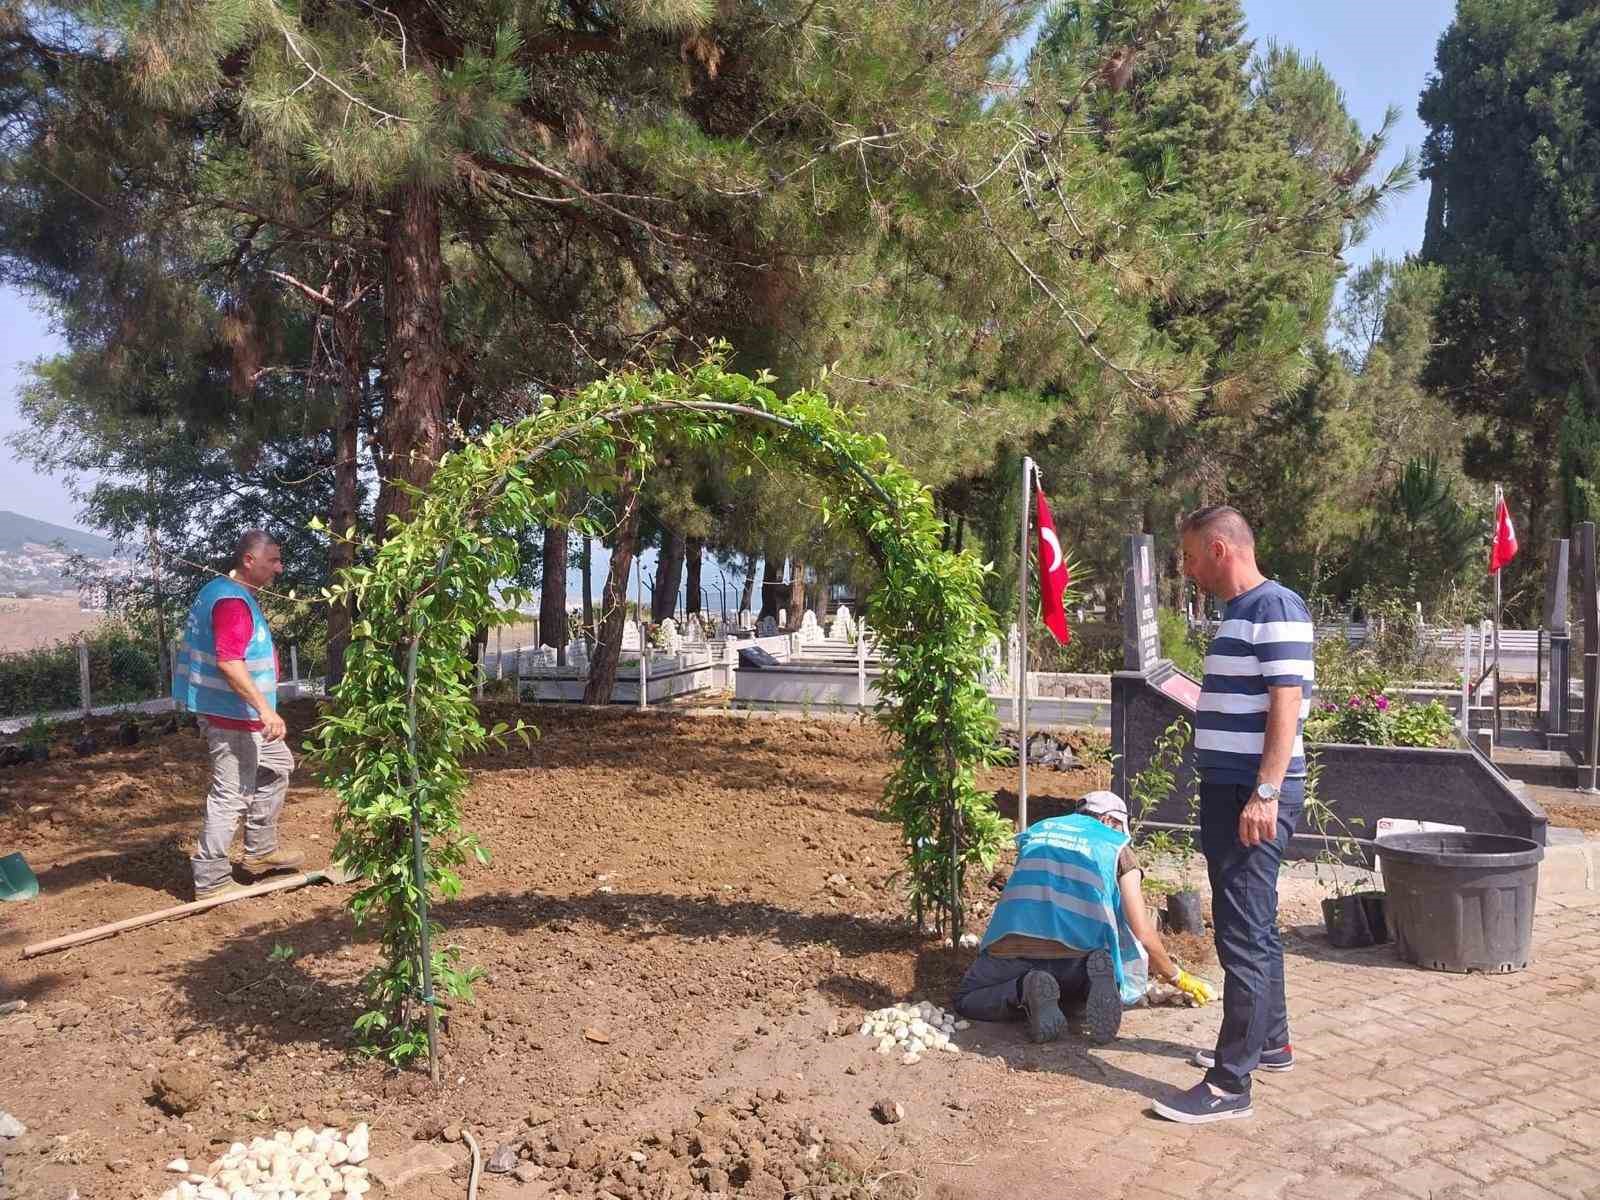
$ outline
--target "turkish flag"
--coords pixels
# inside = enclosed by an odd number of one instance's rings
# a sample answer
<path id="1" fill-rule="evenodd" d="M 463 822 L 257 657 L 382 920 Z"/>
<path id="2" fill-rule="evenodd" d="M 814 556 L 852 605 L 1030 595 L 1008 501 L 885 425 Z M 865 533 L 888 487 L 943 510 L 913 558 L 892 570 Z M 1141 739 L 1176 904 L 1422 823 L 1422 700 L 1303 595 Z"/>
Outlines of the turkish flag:
<path id="1" fill-rule="evenodd" d="M 1498 496 L 1496 502 L 1494 534 L 1489 557 L 1489 572 L 1492 576 L 1497 573 L 1516 556 L 1519 548 L 1513 523 L 1503 496 Z"/>
<path id="2" fill-rule="evenodd" d="M 1044 623 L 1060 644 L 1067 645 L 1071 638 L 1064 605 L 1064 594 L 1070 584 L 1070 574 L 1047 500 L 1041 487 L 1036 492 L 1036 521 L 1038 528 L 1038 556 L 1041 584 L 1041 613 Z"/>

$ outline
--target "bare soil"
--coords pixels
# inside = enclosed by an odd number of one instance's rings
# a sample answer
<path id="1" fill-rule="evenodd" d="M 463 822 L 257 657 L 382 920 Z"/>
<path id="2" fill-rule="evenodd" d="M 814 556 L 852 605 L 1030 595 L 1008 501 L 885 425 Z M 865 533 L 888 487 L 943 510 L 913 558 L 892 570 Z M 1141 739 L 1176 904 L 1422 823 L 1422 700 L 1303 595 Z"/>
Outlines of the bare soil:
<path id="1" fill-rule="evenodd" d="M 148 739 L 75 760 L 58 752 L 78 731 L 63 728 L 52 761 L 0 771 L 0 853 L 22 851 L 41 879 L 38 900 L 6 906 L 0 924 L 0 1000 L 26 999 L 27 1011 L 0 1018 L 0 1105 L 31 1127 L 1 1164 L 0 1196 L 154 1196 L 170 1184 L 160 1168 L 179 1153 L 205 1163 L 231 1142 L 302 1123 L 372 1123 L 375 1155 L 392 1154 L 453 1124 L 466 1124 L 485 1146 L 517 1141 L 537 1180 L 485 1176 L 484 1199 L 561 1195 L 645 1198 L 697 1194 L 722 1183 L 747 1196 L 832 1198 L 920 1194 L 925 1147 L 995 1149 L 1013 1066 L 1033 1053 L 1015 1027 L 974 1026 L 959 1056 L 937 1055 L 908 1068 L 854 1034 L 862 1012 L 907 998 L 946 1004 L 973 951 L 948 949 L 911 928 L 896 877 L 897 835 L 877 806 L 890 759 L 875 728 L 838 721 L 758 721 L 665 713 L 489 705 L 486 718 L 530 714 L 544 736 L 474 761 L 465 819 L 495 855 L 436 916 L 465 962 L 486 968 L 474 1003 L 455 1003 L 444 1022 L 442 1083 L 358 1057 L 351 1048 L 361 975 L 379 959 L 372 932 L 355 929 L 345 905 L 353 889 L 326 885 L 259 897 L 60 953 L 21 961 L 23 945 L 190 899 L 189 861 L 207 777 L 203 742 L 193 730 L 161 735 L 166 718 L 147 721 Z M 303 770 L 293 782 L 282 820 L 283 839 L 319 867 L 329 860 L 335 799 Z M 1104 769 L 1032 772 L 1033 813 L 1051 816 L 1109 777 Z M 157 1104 L 156 1080 L 182 1067 L 200 1074 L 195 1105 L 179 1115 Z M 1068 1070 L 1049 1079 L 1062 1118 L 1096 1104 L 1094 1087 Z M 409 1185 L 406 1195 L 456 1197 L 465 1194 L 465 1150 L 455 1174 Z M 1004 882 L 1005 866 L 971 883 L 977 929 Z M 294 746 L 316 716 L 310 701 L 286 707 Z M 906 1120 L 881 1125 L 870 1110 L 885 1095 L 904 1103 Z M 984 779 L 1011 813 L 1013 774 L 997 770 Z"/>
<path id="2" fill-rule="evenodd" d="M 0 653 L 28 650 L 67 640 L 76 634 L 94 629 L 106 619 L 103 612 L 81 610 L 77 596 L 46 595 L 24 599 L 0 598 Z"/>

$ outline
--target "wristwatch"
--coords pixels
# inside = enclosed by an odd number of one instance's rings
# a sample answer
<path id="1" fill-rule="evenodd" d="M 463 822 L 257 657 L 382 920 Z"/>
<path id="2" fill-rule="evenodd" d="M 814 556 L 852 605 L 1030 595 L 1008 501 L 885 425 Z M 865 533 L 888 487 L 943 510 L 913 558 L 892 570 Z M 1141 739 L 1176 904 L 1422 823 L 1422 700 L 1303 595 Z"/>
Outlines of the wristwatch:
<path id="1" fill-rule="evenodd" d="M 1253 799 L 1269 803 L 1278 800 L 1282 788 L 1265 782 L 1259 782 L 1254 790 Z"/>

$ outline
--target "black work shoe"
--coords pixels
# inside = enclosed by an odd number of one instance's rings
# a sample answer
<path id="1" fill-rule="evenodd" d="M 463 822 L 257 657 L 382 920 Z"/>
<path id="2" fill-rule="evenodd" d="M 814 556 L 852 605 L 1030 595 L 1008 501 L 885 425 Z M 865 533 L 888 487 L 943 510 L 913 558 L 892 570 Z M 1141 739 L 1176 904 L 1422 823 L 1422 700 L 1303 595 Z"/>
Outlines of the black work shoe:
<path id="1" fill-rule="evenodd" d="M 1119 1031 L 1123 1010 L 1113 962 L 1108 951 L 1097 950 L 1087 955 L 1086 968 L 1090 982 L 1085 1009 L 1085 1018 L 1089 1039 L 1099 1045 L 1113 1041 Z"/>
<path id="2" fill-rule="evenodd" d="M 1057 1040 L 1066 1018 L 1060 1007 L 1060 986 L 1056 979 L 1046 971 L 1032 970 L 1024 978 L 1022 988 L 1022 1000 L 1026 1015 L 1029 1037 L 1033 1042 L 1040 1043 Z"/>

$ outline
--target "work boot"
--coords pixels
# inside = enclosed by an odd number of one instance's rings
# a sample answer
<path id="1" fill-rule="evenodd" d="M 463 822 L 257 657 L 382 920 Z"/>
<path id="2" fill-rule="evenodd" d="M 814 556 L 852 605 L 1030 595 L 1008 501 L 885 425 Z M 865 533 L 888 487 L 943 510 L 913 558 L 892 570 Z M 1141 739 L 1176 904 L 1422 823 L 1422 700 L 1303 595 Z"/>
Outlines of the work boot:
<path id="1" fill-rule="evenodd" d="M 218 883 L 204 888 L 196 886 L 195 891 L 195 901 L 205 900 L 242 891 L 242 886 L 230 876 Z"/>
<path id="2" fill-rule="evenodd" d="M 301 852 L 280 846 L 274 850 L 262 855 L 246 855 L 242 864 L 244 870 L 252 876 L 258 876 L 297 870 L 303 865 L 306 856 Z"/>
<path id="3" fill-rule="evenodd" d="M 1046 971 L 1032 970 L 1024 977 L 1022 988 L 1022 1003 L 1025 1010 L 1029 1037 L 1035 1044 L 1057 1040 L 1066 1018 L 1059 1005 L 1060 989 L 1058 981 Z"/>
<path id="4" fill-rule="evenodd" d="M 1098 1044 L 1108 1043 L 1116 1037 L 1122 1017 L 1123 1007 L 1115 976 L 1115 968 L 1109 953 L 1104 950 L 1096 950 L 1087 956 L 1085 966 L 1090 982 L 1085 1009 L 1085 1018 L 1089 1040 Z"/>

